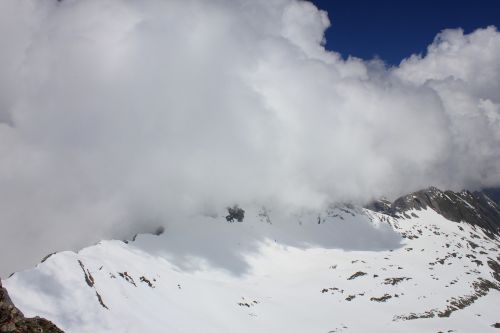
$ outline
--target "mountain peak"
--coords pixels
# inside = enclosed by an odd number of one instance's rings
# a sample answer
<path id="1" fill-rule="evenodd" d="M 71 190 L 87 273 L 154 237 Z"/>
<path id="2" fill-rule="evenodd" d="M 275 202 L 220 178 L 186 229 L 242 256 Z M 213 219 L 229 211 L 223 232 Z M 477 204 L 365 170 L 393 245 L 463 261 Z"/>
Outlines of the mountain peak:
<path id="1" fill-rule="evenodd" d="M 379 200 L 367 206 L 367 208 L 393 216 L 400 216 L 409 218 L 407 212 L 411 210 L 415 210 L 419 211 L 423 209 L 430 208 L 449 220 L 456 222 L 463 221 L 473 225 L 478 226 L 484 229 L 490 237 L 494 234 L 500 234 L 500 206 L 484 193 L 480 191 L 472 192 L 465 190 L 459 192 L 455 192 L 448 190 L 444 191 L 434 187 L 428 187 L 428 188 L 411 193 L 398 198 L 392 203 L 386 200 Z"/>

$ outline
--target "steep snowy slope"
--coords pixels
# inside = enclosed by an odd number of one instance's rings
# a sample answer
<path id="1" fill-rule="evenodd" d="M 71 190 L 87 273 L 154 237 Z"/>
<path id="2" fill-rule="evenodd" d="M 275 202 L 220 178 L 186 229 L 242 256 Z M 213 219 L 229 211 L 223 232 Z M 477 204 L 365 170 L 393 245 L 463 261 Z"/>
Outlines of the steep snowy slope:
<path id="1" fill-rule="evenodd" d="M 131 242 L 105 241 L 77 252 L 61 252 L 48 257 L 34 269 L 16 273 L 4 282 L 14 303 L 28 316 L 39 316 L 49 319 L 67 332 L 381 332 L 495 332 L 494 324 L 500 321 L 500 238 L 491 231 L 466 222 L 453 222 L 440 215 L 432 207 L 423 205 L 383 213 L 347 206 L 333 207 L 322 213 L 285 214 L 248 208 L 242 223 L 228 223 L 222 214 L 210 217 L 193 217 L 188 221 L 189 229 L 182 224 L 167 225 L 166 231 L 160 235 L 139 235 Z"/>

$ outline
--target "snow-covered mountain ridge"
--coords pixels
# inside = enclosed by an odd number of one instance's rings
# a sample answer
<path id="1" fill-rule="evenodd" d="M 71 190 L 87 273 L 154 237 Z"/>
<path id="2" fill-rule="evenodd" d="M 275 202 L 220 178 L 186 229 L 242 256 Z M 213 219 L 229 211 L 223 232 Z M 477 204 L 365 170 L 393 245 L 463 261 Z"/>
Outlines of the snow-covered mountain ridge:
<path id="1" fill-rule="evenodd" d="M 191 217 L 185 224 L 168 225 L 162 235 L 139 235 L 132 241 L 104 241 L 75 253 L 67 251 L 51 255 L 33 269 L 16 273 L 3 282 L 16 306 L 27 316 L 39 316 L 49 319 L 66 332 L 400 332 L 495 332 L 500 321 L 500 267 L 499 206 L 493 201 L 471 192 L 444 192 L 432 188 L 403 197 L 393 202 L 377 202 L 368 209 L 349 206 L 334 206 L 321 213 L 284 214 L 247 206 L 243 222 L 227 223 L 224 212 L 212 217 L 202 216 Z"/>
<path id="2" fill-rule="evenodd" d="M 482 228 L 491 235 L 500 233 L 500 212 L 498 204 L 483 192 L 472 192 L 465 190 L 460 192 L 446 191 L 442 191 L 434 187 L 424 189 L 399 198 L 392 203 L 382 200 L 377 201 L 369 206 L 373 210 L 397 217 L 399 216 L 408 217 L 406 212 L 412 209 L 424 209 L 428 207 L 434 210 L 449 220 L 457 222 L 463 221 Z"/>

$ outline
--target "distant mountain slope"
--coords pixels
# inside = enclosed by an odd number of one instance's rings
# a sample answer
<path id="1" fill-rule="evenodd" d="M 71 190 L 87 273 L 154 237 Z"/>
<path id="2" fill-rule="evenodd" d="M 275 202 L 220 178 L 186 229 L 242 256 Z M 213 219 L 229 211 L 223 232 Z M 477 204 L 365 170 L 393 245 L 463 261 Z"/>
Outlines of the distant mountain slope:
<path id="1" fill-rule="evenodd" d="M 489 234 L 500 234 L 500 208 L 497 203 L 493 200 L 484 192 L 472 192 L 464 190 L 460 192 L 446 191 L 442 191 L 434 187 L 412 193 L 399 198 L 392 203 L 385 200 L 381 200 L 370 205 L 370 209 L 397 217 L 402 216 L 408 217 L 407 212 L 411 210 L 420 210 L 429 207 L 449 220 L 457 222 L 462 221 L 481 227 Z"/>
<path id="2" fill-rule="evenodd" d="M 487 188 L 482 191 L 482 192 L 489 197 L 499 205 L 500 205 L 500 188 Z"/>
<path id="3" fill-rule="evenodd" d="M 162 235 L 139 235 L 132 241 L 104 241 L 75 253 L 63 252 L 52 255 L 33 269 L 14 274 L 4 282 L 15 304 L 28 315 L 38 315 L 49 319 L 68 332 L 355 332 L 496 332 L 500 321 L 500 239 L 498 233 L 497 205 L 479 194 L 467 192 L 453 193 L 432 188 L 400 198 L 393 203 L 385 201 L 374 203 L 372 210 L 348 206 L 333 206 L 323 212 L 277 212 L 246 206 L 243 222 L 228 223 L 224 211 L 213 217 L 193 217 L 183 223 L 167 225 Z"/>

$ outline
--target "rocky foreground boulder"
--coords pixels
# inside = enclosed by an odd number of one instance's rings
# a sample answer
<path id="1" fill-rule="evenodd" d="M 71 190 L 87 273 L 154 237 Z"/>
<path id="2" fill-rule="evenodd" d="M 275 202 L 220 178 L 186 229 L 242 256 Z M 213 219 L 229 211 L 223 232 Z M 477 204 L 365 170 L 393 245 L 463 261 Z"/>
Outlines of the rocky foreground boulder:
<path id="1" fill-rule="evenodd" d="M 60 333 L 64 332 L 61 330 L 51 322 L 45 319 L 38 317 L 30 318 L 26 318 L 21 311 L 14 306 L 6 290 L 2 286 L 1 279 L 0 281 L 0 333 L 22 333 L 26 332 L 31 333 Z"/>

